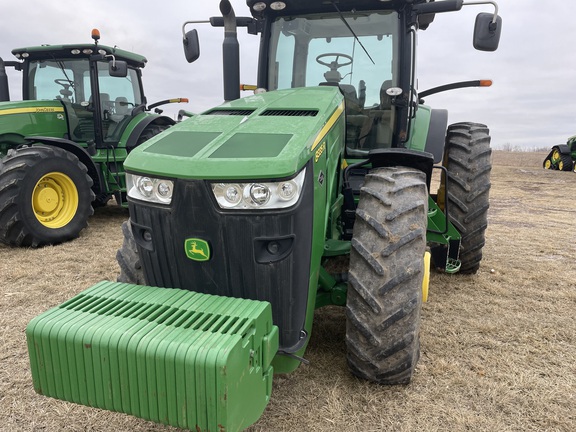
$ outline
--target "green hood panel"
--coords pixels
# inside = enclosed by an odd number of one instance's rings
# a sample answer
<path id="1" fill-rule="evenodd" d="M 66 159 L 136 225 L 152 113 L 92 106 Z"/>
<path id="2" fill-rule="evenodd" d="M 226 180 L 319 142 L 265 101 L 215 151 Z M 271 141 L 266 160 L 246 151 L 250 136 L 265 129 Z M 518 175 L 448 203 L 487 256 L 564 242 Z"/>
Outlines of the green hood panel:
<path id="1" fill-rule="evenodd" d="M 294 175 L 312 156 L 313 144 L 331 117 L 341 106 L 343 98 L 337 87 L 314 87 L 278 91 L 251 96 L 227 103 L 185 121 L 146 142 L 131 153 L 125 163 L 126 168 L 130 171 L 174 178 L 201 179 L 279 178 Z"/>
<path id="2" fill-rule="evenodd" d="M 61 102 L 57 101 L 44 101 L 37 101 L 0 102 L 0 142 L 5 141 L 14 141 L 18 135 L 20 137 L 33 136 L 50 136 L 59 138 L 63 138 L 68 130 L 65 109 Z"/>

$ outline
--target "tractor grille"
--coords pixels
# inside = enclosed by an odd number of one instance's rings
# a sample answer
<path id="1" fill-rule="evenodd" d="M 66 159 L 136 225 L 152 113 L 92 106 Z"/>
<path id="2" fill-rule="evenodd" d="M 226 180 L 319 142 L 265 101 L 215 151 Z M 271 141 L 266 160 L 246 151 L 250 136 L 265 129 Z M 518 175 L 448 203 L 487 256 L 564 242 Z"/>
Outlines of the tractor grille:
<path id="1" fill-rule="evenodd" d="M 136 241 L 138 245 L 147 283 L 154 286 L 171 287 L 224 296 L 266 301 L 272 304 L 274 322 L 280 329 L 280 349 L 288 352 L 302 342 L 309 285 L 313 211 L 313 187 L 312 176 L 308 176 L 305 182 L 303 195 L 297 205 L 288 210 L 266 211 L 223 211 L 218 208 L 208 183 L 201 181 L 179 180 L 175 185 L 171 209 L 130 202 L 130 214 Z M 186 256 L 185 244 L 187 239 L 201 239 L 209 244 L 211 251 L 209 261 L 193 261 Z M 272 241 L 282 248 L 281 259 L 271 258 L 267 251 Z M 147 243 L 142 234 L 145 230 L 152 234 L 152 241 Z"/>

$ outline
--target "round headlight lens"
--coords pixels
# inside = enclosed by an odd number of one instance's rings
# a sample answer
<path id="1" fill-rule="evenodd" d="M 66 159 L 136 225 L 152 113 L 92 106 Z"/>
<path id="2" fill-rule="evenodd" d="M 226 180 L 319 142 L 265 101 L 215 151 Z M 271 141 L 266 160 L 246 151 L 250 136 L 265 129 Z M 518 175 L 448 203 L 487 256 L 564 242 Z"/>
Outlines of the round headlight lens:
<path id="1" fill-rule="evenodd" d="M 258 2 L 253 5 L 253 10 L 258 12 L 262 11 L 267 7 L 266 3 L 262 2 Z"/>
<path id="2" fill-rule="evenodd" d="M 242 197 L 242 193 L 241 189 L 239 185 L 231 185 L 226 188 L 226 189 L 224 193 L 224 197 L 226 201 L 234 205 L 238 204 L 241 201 Z"/>
<path id="3" fill-rule="evenodd" d="M 172 195 L 172 185 L 167 182 L 161 181 L 158 183 L 157 190 L 158 196 L 162 199 L 166 200 L 167 199 L 171 199 Z"/>
<path id="4" fill-rule="evenodd" d="M 271 9 L 277 11 L 282 10 L 286 8 L 286 4 L 284 2 L 280 1 L 276 1 L 270 4 Z"/>
<path id="5" fill-rule="evenodd" d="M 297 194 L 298 190 L 298 185 L 293 181 L 282 182 L 278 187 L 277 192 L 280 199 L 288 201 L 292 199 Z"/>
<path id="6" fill-rule="evenodd" d="M 265 185 L 261 184 L 252 184 L 249 190 L 249 194 L 252 201 L 255 205 L 260 206 L 265 205 L 269 201 L 270 197 L 270 192 L 269 188 Z"/>
<path id="7" fill-rule="evenodd" d="M 152 179 L 148 177 L 141 177 L 138 182 L 137 187 L 139 191 L 142 195 L 146 197 L 150 197 L 152 195 L 154 187 Z"/>

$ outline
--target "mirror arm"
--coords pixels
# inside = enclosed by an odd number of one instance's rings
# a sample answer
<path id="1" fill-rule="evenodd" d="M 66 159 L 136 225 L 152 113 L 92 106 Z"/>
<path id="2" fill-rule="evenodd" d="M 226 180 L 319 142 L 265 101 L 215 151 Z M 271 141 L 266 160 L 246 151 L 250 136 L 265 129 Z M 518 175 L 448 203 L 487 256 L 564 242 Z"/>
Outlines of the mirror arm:
<path id="1" fill-rule="evenodd" d="M 116 67 L 116 60 L 114 55 L 110 54 L 109 55 L 105 55 L 104 58 L 108 58 L 111 57 L 112 59 L 112 67 L 115 71 Z"/>
<path id="2" fill-rule="evenodd" d="M 186 33 L 185 29 L 188 24 L 203 24 L 210 23 L 210 21 L 208 20 L 199 20 L 197 21 L 186 21 L 182 26 L 182 30 L 183 38 L 186 39 Z"/>
<path id="3" fill-rule="evenodd" d="M 498 15 L 498 6 L 496 2 L 497 1 L 485 0 L 483 1 L 466 1 L 462 4 L 465 6 L 470 5 L 474 5 L 491 4 L 494 6 L 495 10 L 492 22 L 492 25 L 496 24 L 496 22 Z M 494 28 L 489 29 L 494 31 Z"/>

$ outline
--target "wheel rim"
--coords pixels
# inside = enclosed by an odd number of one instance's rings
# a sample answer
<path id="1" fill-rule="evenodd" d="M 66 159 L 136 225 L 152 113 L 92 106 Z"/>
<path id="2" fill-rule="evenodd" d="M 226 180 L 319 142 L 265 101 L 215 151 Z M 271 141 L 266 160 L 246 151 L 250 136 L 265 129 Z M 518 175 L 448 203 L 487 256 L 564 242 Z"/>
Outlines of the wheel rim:
<path id="1" fill-rule="evenodd" d="M 72 219 L 77 212 L 79 201 L 77 188 L 71 178 L 65 174 L 58 172 L 51 172 L 42 177 L 37 183 L 34 188 L 32 196 L 32 206 L 34 214 L 38 221 L 46 227 L 55 229 L 66 226 Z"/>
<path id="2" fill-rule="evenodd" d="M 559 170 L 563 171 L 564 169 L 564 165 L 563 161 L 560 161 L 558 165 Z"/>
<path id="3" fill-rule="evenodd" d="M 552 157 L 552 158 L 554 161 L 558 161 L 560 158 L 560 152 L 558 150 L 554 150 Z"/>
<path id="4" fill-rule="evenodd" d="M 546 160 L 545 163 L 545 169 L 550 169 L 552 164 L 551 165 L 551 161 L 550 160 Z"/>

